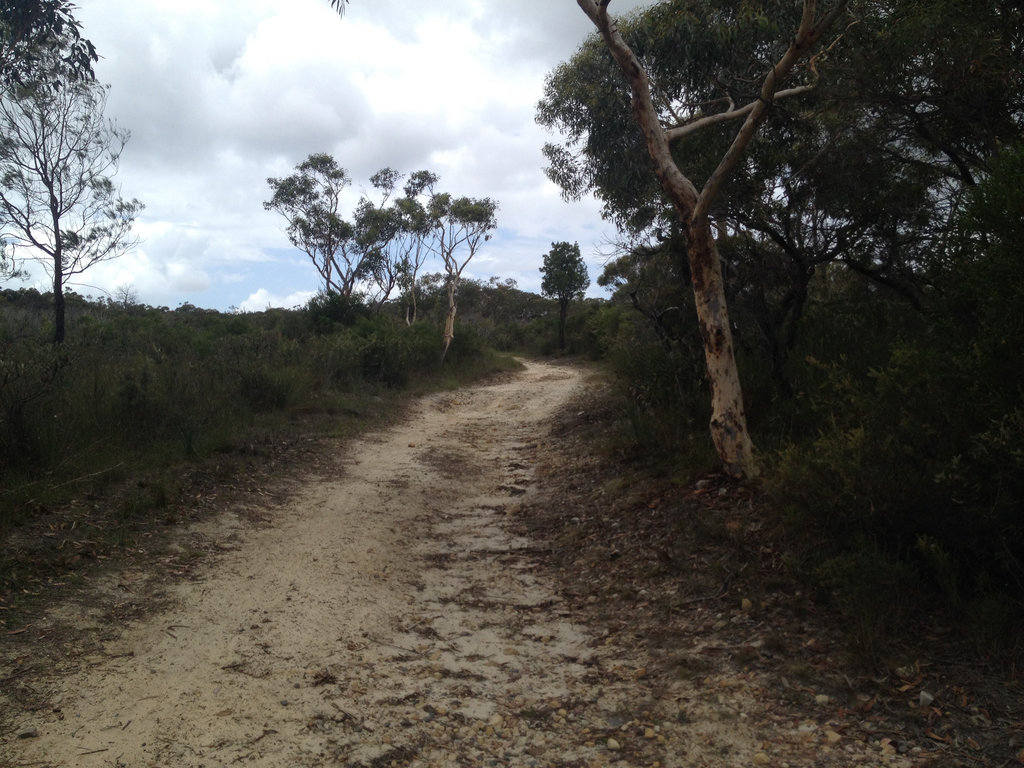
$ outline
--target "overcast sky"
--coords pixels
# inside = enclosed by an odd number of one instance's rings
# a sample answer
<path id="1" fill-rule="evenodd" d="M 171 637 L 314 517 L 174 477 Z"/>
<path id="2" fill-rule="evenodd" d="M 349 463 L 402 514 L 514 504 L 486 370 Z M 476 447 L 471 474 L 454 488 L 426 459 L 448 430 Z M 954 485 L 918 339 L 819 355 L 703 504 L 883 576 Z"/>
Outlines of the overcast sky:
<path id="1" fill-rule="evenodd" d="M 341 19 L 329 8 L 329 0 L 79 0 L 78 18 L 101 55 L 96 76 L 111 87 L 107 114 L 132 133 L 116 178 L 126 198 L 137 197 L 147 206 L 135 227 L 142 240 L 133 253 L 79 275 L 78 293 L 97 296 L 129 284 L 144 304 L 174 307 L 186 302 L 205 308 L 258 310 L 302 305 L 319 287 L 319 278 L 306 256 L 289 247 L 282 218 L 262 208 L 268 196 L 267 176 L 285 176 L 311 152 L 330 152 L 355 180 L 348 212 L 374 172 L 387 165 L 405 173 L 427 168 L 441 175 L 440 189 L 457 195 L 488 196 L 499 201 L 498 231 L 466 270 L 473 278 L 514 278 L 522 289 L 539 292 L 541 260 L 553 241 L 578 241 L 594 281 L 600 273 L 602 243 L 615 232 L 601 220 L 595 201 L 567 205 L 543 173 L 542 145 L 552 137 L 533 121 L 546 73 L 573 54 L 592 26 L 573 0 L 447 0 L 433 3 L 404 0 L 355 0 Z M 641 0 L 613 0 L 612 9 L 620 13 L 646 3 Z"/>

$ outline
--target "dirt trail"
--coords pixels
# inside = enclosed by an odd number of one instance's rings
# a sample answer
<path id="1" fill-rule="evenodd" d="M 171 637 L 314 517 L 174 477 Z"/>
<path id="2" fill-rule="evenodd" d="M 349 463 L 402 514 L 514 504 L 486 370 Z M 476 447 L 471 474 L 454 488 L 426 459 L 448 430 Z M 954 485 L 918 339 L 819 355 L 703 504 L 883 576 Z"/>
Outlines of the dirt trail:
<path id="1" fill-rule="evenodd" d="M 208 523 L 208 533 L 232 544 L 194 579 L 169 586 L 167 608 L 122 627 L 108 627 L 104 646 L 55 683 L 46 708 L 18 716 L 18 731 L 0 744 L 0 764 L 44 766 L 267 766 L 624 765 L 683 764 L 683 721 L 675 704 L 651 690 L 639 659 L 626 657 L 579 625 L 531 561 L 531 542 L 510 534 L 503 521 L 527 495 L 536 493 L 530 461 L 548 418 L 579 388 L 580 374 L 570 368 L 530 362 L 525 371 L 507 382 L 423 398 L 406 424 L 357 442 L 337 479 L 309 485 L 273 515 L 275 524 L 259 531 L 236 515 Z M 737 722 L 710 726 L 732 744 L 731 754 L 745 764 L 757 750 L 752 734 Z M 630 762 L 618 733 L 643 710 L 646 724 L 637 735 L 649 744 L 645 762 Z M 131 574 L 121 574 L 110 587 L 131 589 Z"/>

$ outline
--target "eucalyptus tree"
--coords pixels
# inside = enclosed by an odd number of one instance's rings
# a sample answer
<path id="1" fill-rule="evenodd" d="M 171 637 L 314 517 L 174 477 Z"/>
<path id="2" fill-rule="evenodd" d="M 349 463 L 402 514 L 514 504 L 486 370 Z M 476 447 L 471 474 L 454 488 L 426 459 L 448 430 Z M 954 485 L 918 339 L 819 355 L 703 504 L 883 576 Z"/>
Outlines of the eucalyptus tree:
<path id="1" fill-rule="evenodd" d="M 979 6 L 969 0 L 861 0 L 855 22 L 838 29 L 815 66 L 823 75 L 800 99 L 777 100 L 710 208 L 726 278 L 726 293 L 737 343 L 768 355 L 778 391 L 788 392 L 786 373 L 813 282 L 831 262 L 923 309 L 930 265 L 943 258 L 966 189 L 985 176 L 993 151 L 1016 142 L 1022 131 L 1024 10 L 1014 0 L 999 0 Z M 685 230 L 656 177 L 648 172 L 649 154 L 643 134 L 636 128 L 629 91 L 601 39 L 594 35 L 549 76 L 537 120 L 564 133 L 565 141 L 545 147 L 550 175 L 569 197 L 593 190 L 604 203 L 604 214 L 643 250 L 647 241 L 656 240 L 663 255 L 685 246 Z M 668 95 L 685 92 L 707 112 L 724 89 L 735 104 L 756 98 L 758 58 L 800 20 L 778 3 L 716 4 L 717 13 L 699 15 L 692 0 L 668 0 L 620 21 L 620 33 L 641 58 L 662 103 L 676 109 Z M 696 131 L 672 143 L 672 152 L 698 186 L 711 176 L 732 139 L 723 131 Z M 680 305 L 664 288 L 640 278 L 638 298 L 651 319 Z M 620 259 L 614 267 L 620 281 L 631 262 L 649 271 L 650 259 Z M 675 270 L 689 282 L 689 267 Z"/>
<path id="2" fill-rule="evenodd" d="M 370 177 L 370 183 L 381 195 L 378 203 L 365 196 L 360 200 L 355 213 L 354 223 L 357 246 L 365 256 L 364 276 L 371 292 L 370 300 L 375 311 L 379 311 L 398 284 L 401 275 L 403 222 L 400 211 L 396 206 L 388 204 L 401 178 L 401 174 L 393 169 L 385 167 Z"/>
<path id="3" fill-rule="evenodd" d="M 822 83 L 819 133 L 808 142 L 802 177 L 821 207 L 850 230 L 858 230 L 856 246 L 846 250 L 841 262 L 855 273 L 897 293 L 920 310 L 926 303 L 930 271 L 947 250 L 970 190 L 990 174 L 993 160 L 1002 149 L 1019 143 L 1024 132 L 1024 9 L 1016 0 L 979 3 L 968 0 L 875 0 L 864 4 L 861 21 L 847 29 L 834 66 L 838 76 Z"/>
<path id="4" fill-rule="evenodd" d="M 541 287 L 543 295 L 557 300 L 559 304 L 559 350 L 565 350 L 565 329 L 569 305 L 571 301 L 581 298 L 590 284 L 590 278 L 578 244 L 563 241 L 552 244 L 551 250 L 543 256 L 543 266 L 539 269 L 543 275 Z"/>
<path id="5" fill-rule="evenodd" d="M 782 35 L 762 37 L 744 69 L 733 73 L 729 80 L 706 80 L 700 66 L 700 42 L 705 30 L 728 36 L 738 15 L 757 13 L 765 30 L 782 29 L 791 3 L 769 3 L 766 12 L 747 2 L 708 3 L 703 0 L 656 5 L 651 12 L 664 14 L 665 31 L 675 45 L 677 56 L 686 60 L 674 80 L 653 81 L 643 63 L 643 51 L 635 51 L 620 32 L 618 24 L 609 13 L 610 0 L 576 0 L 595 26 L 602 42 L 624 75 L 634 118 L 654 166 L 654 174 L 671 203 L 686 234 L 690 273 L 711 388 L 712 412 L 709 431 L 726 472 L 739 478 L 757 475 L 752 443 L 747 427 L 741 384 L 736 364 L 721 264 L 710 217 L 712 205 L 723 185 L 740 161 L 773 103 L 806 93 L 814 88 L 816 75 L 816 50 L 830 26 L 843 15 L 849 0 L 837 0 L 826 13 L 818 15 L 816 0 L 804 0 L 801 15 Z M 700 190 L 682 168 L 672 146 L 688 135 L 728 123 L 740 125 Z M 787 80 L 795 81 L 784 89 Z"/>
<path id="6" fill-rule="evenodd" d="M 104 117 L 108 88 L 90 79 L 68 80 L 52 88 L 53 77 L 62 78 L 67 68 L 62 60 L 51 58 L 49 67 L 38 80 L 11 86 L 0 98 L 0 223 L 3 241 L 41 264 L 51 278 L 54 298 L 54 339 L 57 344 L 65 339 L 65 286 L 68 280 L 100 262 L 119 257 L 136 244 L 130 233 L 134 220 L 143 207 L 139 200 L 123 200 L 112 179 L 130 133 Z"/>
<path id="7" fill-rule="evenodd" d="M 402 246 L 399 280 L 407 301 L 405 316 L 407 326 L 415 323 L 417 315 L 417 282 L 419 273 L 429 257 L 436 251 L 436 237 L 438 233 L 432 224 L 425 201 L 430 198 L 439 179 L 438 175 L 425 169 L 411 174 L 406 181 L 403 197 L 396 200 L 395 205 L 400 215 L 402 224 L 401 228 Z"/>
<path id="8" fill-rule="evenodd" d="M 374 295 L 372 301 L 378 311 L 397 287 L 406 298 L 406 324 L 411 325 L 416 319 L 416 283 L 419 272 L 431 255 L 437 251 L 438 222 L 431 219 L 426 206 L 440 177 L 424 169 L 410 174 L 402 187 L 402 195 L 394 196 L 403 177 L 398 171 L 386 167 L 370 178 L 371 183 L 380 193 L 380 202 L 374 202 L 363 196 L 355 214 L 356 242 L 366 257 L 363 271 Z"/>
<path id="9" fill-rule="evenodd" d="M 445 288 L 447 300 L 442 356 L 443 362 L 454 336 L 454 328 L 457 309 L 457 295 L 459 283 L 464 271 L 483 243 L 490 240 L 492 231 L 496 228 L 497 203 L 489 198 L 452 197 L 449 193 L 436 193 L 431 196 L 427 211 L 436 233 L 435 245 L 437 254 L 443 262 L 445 273 Z"/>
<path id="10" fill-rule="evenodd" d="M 776 259 L 774 306 L 761 313 L 774 326 L 775 368 L 779 370 L 793 344 L 803 305 L 808 301 L 811 278 L 826 264 L 838 264 L 852 285 L 869 281 L 872 292 L 893 295 L 920 312 L 927 312 L 936 288 L 933 277 L 946 260 L 971 189 L 989 174 L 992 161 L 1001 148 L 1018 143 L 1024 126 L 1024 8 L 1012 0 L 979 4 L 966 0 L 875 0 L 857 4 L 858 21 L 843 30 L 841 42 L 830 50 L 827 74 L 813 94 L 801 100 L 798 114 L 779 107 L 762 129 L 764 139 L 749 149 L 747 163 L 735 173 L 724 201 L 729 221 L 742 231 L 747 257 L 736 264 L 738 283 L 749 285 L 766 277 L 762 265 Z"/>
<path id="11" fill-rule="evenodd" d="M 326 153 L 313 153 L 297 166 L 294 173 L 284 178 L 268 178 L 267 182 L 273 193 L 271 199 L 263 204 L 266 210 L 275 211 L 284 217 L 287 223 L 286 234 L 292 245 L 307 254 L 322 279 L 325 292 L 339 294 L 347 299 L 351 296 L 357 282 L 363 275 L 367 260 L 367 252 L 358 246 L 355 226 L 343 217 L 341 211 L 341 198 L 343 191 L 352 183 L 348 171 L 339 165 L 335 159 Z"/>

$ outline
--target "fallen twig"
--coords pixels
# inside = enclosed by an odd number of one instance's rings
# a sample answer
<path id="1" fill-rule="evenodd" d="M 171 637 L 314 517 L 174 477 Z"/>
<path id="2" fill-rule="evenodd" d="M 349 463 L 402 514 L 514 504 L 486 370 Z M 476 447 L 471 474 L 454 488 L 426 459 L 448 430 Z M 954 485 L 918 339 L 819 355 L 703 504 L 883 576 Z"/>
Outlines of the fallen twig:
<path id="1" fill-rule="evenodd" d="M 252 740 L 251 744 L 255 744 L 264 738 L 269 735 L 273 735 L 278 733 L 278 731 L 271 729 L 264 729 L 261 735 Z"/>

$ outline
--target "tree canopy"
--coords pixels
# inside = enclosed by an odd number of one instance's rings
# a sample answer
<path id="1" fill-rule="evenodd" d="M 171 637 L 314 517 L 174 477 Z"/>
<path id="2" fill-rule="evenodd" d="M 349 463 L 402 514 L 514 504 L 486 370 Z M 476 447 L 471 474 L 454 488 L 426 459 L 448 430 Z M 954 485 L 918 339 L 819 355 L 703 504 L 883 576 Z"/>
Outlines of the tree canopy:
<path id="1" fill-rule="evenodd" d="M 610 0 L 577 0 L 578 5 L 593 23 L 602 42 L 621 73 L 630 108 L 650 160 L 649 166 L 685 235 L 697 321 L 704 346 L 712 408 L 709 433 L 727 474 L 737 477 L 753 477 L 758 471 L 749 433 L 728 308 L 721 257 L 712 227 L 712 210 L 723 187 L 740 164 L 766 116 L 777 102 L 803 95 L 814 88 L 814 82 L 802 82 L 803 70 L 816 74 L 815 61 L 826 52 L 820 48 L 826 32 L 843 16 L 850 0 L 837 0 L 819 13 L 815 0 L 804 0 L 794 23 L 787 23 L 792 14 L 792 5 L 770 6 L 768 15 L 758 16 L 758 25 L 776 33 L 786 28 L 774 49 L 765 40 L 756 39 L 746 67 L 725 68 L 724 83 L 715 83 L 714 91 L 702 94 L 699 82 L 658 77 L 644 60 L 644 50 L 624 37 L 618 21 L 609 15 Z M 730 25 L 752 6 L 746 0 L 729 3 L 710 3 L 705 0 L 680 0 L 672 10 L 696 10 L 695 16 L 677 12 L 658 34 L 710 26 L 723 19 L 724 52 L 732 52 L 737 46 L 729 41 Z M 721 124 L 739 125 L 729 135 L 723 151 L 707 155 L 714 164 L 699 187 L 679 147 L 688 136 L 718 128 Z M 692 40 L 685 35 L 671 44 L 677 59 L 686 59 Z M 616 143 L 619 134 L 604 134 L 598 143 Z M 684 62 L 682 71 L 699 67 L 702 59 Z M 553 156 L 571 161 L 573 154 L 562 151 Z M 738 11 L 736 16 L 721 12 L 724 8 Z M 733 90 L 744 100 L 737 103 Z"/>
<path id="2" fill-rule="evenodd" d="M 92 80 L 70 81 L 55 89 L 16 85 L 0 97 L 0 206 L 0 224 L 4 240 L 42 264 L 52 278 L 55 306 L 55 342 L 64 341 L 64 287 L 67 280 L 98 263 L 118 257 L 135 244 L 129 235 L 135 217 L 143 206 L 138 200 L 123 200 L 112 180 L 129 133 L 103 116 L 108 89 Z"/>
<path id="3" fill-rule="evenodd" d="M 497 203 L 489 198 L 454 197 L 446 193 L 439 193 L 431 196 L 428 208 L 428 214 L 436 230 L 436 252 L 441 259 L 445 270 L 448 307 L 445 324 L 442 361 L 445 357 L 454 336 L 458 287 L 464 271 L 482 244 L 490 239 L 492 231 L 497 227 Z"/>
<path id="4" fill-rule="evenodd" d="M 786 390 L 788 357 L 797 340 L 811 281 L 832 263 L 920 308 L 929 280 L 926 265 L 940 253 L 968 189 L 987 174 L 994 152 L 1019 140 L 1023 123 L 1022 8 L 1009 0 L 980 6 L 966 0 L 881 0 L 855 4 L 847 21 L 834 29 L 820 54 L 798 69 L 791 87 L 814 86 L 795 100 L 775 100 L 760 126 L 761 139 L 752 143 L 710 207 L 727 276 L 727 296 L 733 312 L 743 315 L 741 344 L 765 343 L 778 386 Z M 574 56 L 550 73 L 537 113 L 538 122 L 560 132 L 562 138 L 545 146 L 549 175 L 570 199 L 592 191 L 604 203 L 604 216 L 619 226 L 625 251 L 654 241 L 659 249 L 685 248 L 685 234 L 654 174 L 642 134 L 633 123 L 630 91 L 596 35 L 586 40 Z M 659 113 L 670 134 L 724 114 L 752 96 L 754 63 L 779 55 L 786 38 L 778 32 L 795 22 L 798 6 L 791 3 L 667 0 L 618 20 L 619 29 L 649 73 Z M 705 185 L 732 138 L 723 127 L 683 134 L 671 149 L 698 186 Z M 654 314 L 679 304 L 679 298 L 649 285 L 638 294 Z M 684 264 L 680 286 L 692 279 Z"/>
<path id="5" fill-rule="evenodd" d="M 287 221 L 286 233 L 291 243 L 309 256 L 323 280 L 323 291 L 346 299 L 369 296 L 375 309 L 379 311 L 397 288 L 407 299 L 406 323 L 416 322 L 417 275 L 430 256 L 438 258 L 443 265 L 449 306 L 445 326 L 445 353 L 453 337 L 458 285 L 465 269 L 496 226 L 497 203 L 489 198 L 477 199 L 434 190 L 440 178 L 434 173 L 423 169 L 406 176 L 392 168 L 383 168 L 369 179 L 379 198 L 375 200 L 363 195 L 354 207 L 351 222 L 343 216 L 342 193 L 352 183 L 349 175 L 329 153 L 314 153 L 297 166 L 291 177 L 267 179 L 273 194 L 263 208 L 280 213 Z"/>
<path id="6" fill-rule="evenodd" d="M 73 79 L 93 77 L 92 65 L 99 59 L 92 43 L 81 36 L 81 25 L 73 16 L 74 5 L 66 0 L 0 0 L 0 86 L 6 88 L 16 85 L 24 85 L 30 81 L 39 82 L 43 76 L 52 84 L 57 82 L 51 63 L 53 51 L 58 51 L 64 75 Z"/>
<path id="7" fill-rule="evenodd" d="M 564 241 L 552 244 L 551 250 L 543 256 L 543 264 L 540 270 L 543 275 L 541 287 L 542 295 L 558 300 L 560 309 L 559 324 L 559 348 L 565 350 L 565 330 L 568 308 L 571 301 L 581 298 L 590 284 L 590 278 L 578 244 Z"/>
<path id="8" fill-rule="evenodd" d="M 341 215 L 341 197 L 343 190 L 352 183 L 347 170 L 341 167 L 333 157 L 325 153 L 313 153 L 296 166 L 295 173 L 285 178 L 268 178 L 267 182 L 273 193 L 271 199 L 264 203 L 264 209 L 280 213 L 287 222 L 286 233 L 291 244 L 308 255 L 324 282 L 324 289 L 349 297 L 362 274 L 365 261 L 364 255 L 357 248 L 355 227 Z"/>

